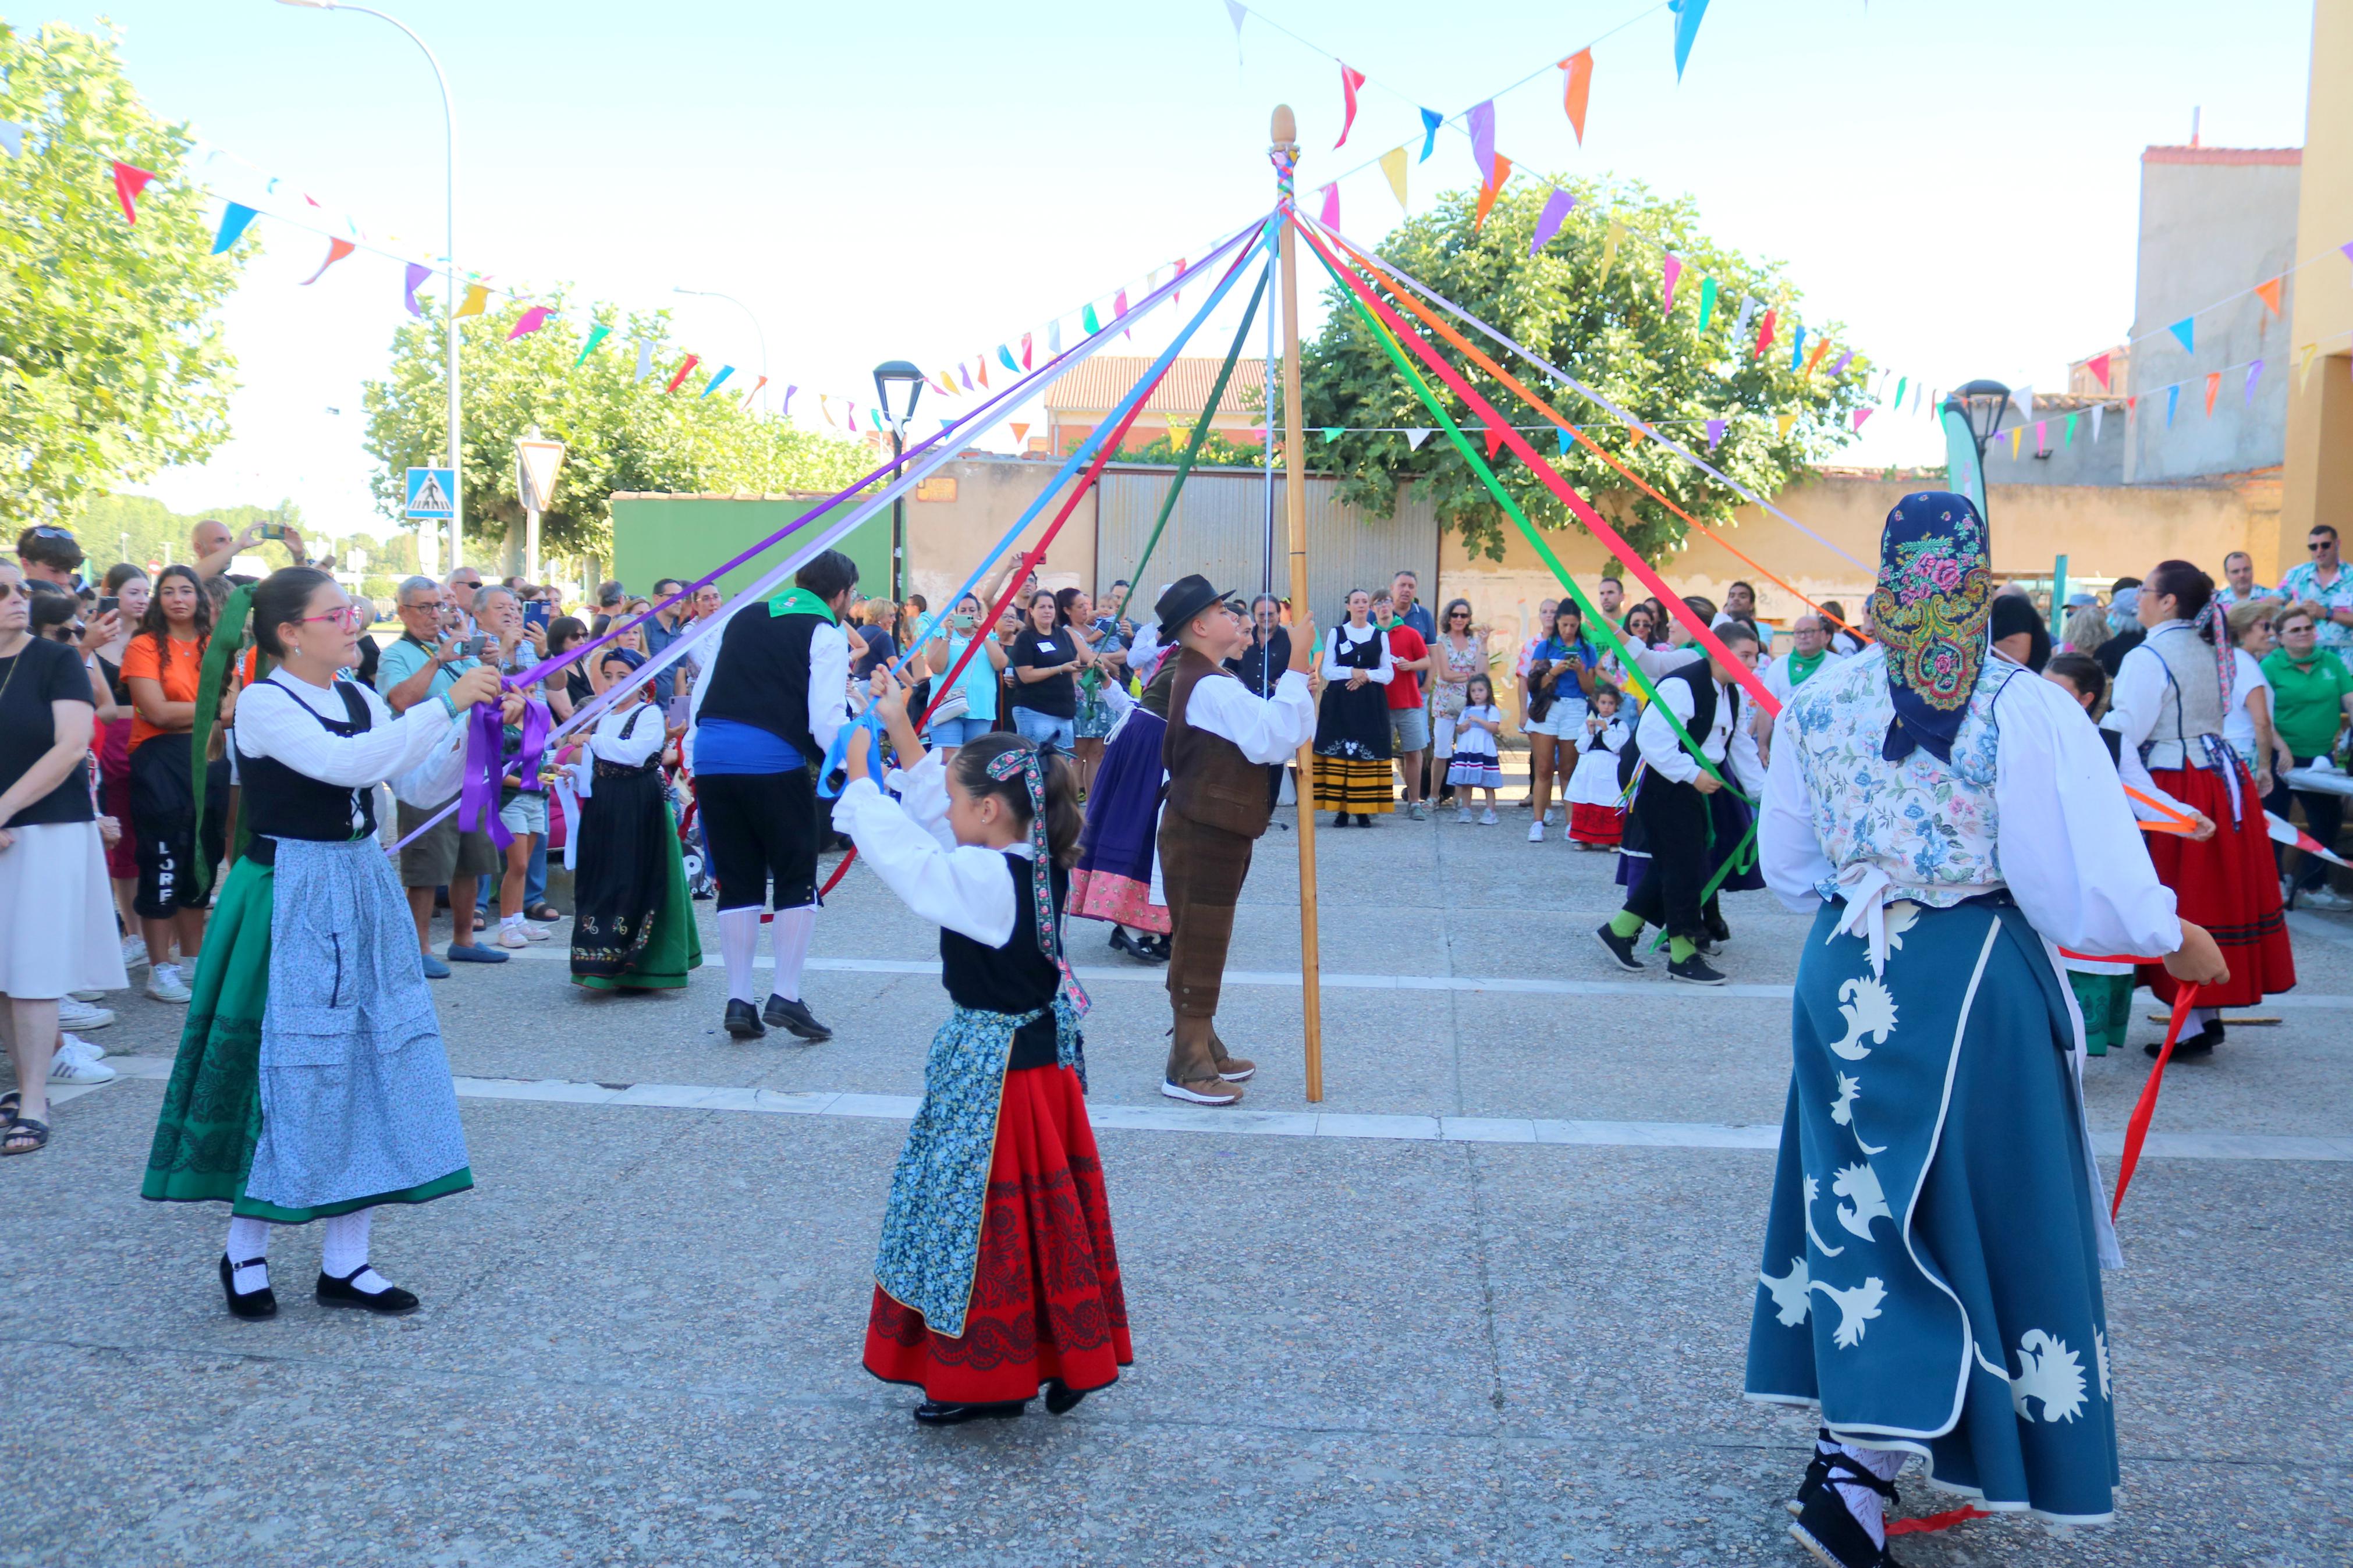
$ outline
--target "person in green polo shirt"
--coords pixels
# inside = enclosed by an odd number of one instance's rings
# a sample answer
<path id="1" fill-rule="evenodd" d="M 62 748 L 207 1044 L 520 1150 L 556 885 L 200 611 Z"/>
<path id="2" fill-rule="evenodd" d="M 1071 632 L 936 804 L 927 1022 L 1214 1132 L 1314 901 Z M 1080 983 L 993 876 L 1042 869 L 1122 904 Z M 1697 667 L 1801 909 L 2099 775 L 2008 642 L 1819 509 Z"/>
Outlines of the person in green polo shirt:
<path id="1" fill-rule="evenodd" d="M 2282 644 L 2262 660 L 2262 669 L 2274 689 L 2274 729 L 2300 768 L 2309 766 L 2334 754 L 2353 708 L 2353 678 L 2337 651 L 2318 646 L 2318 626 L 2326 611 L 2311 602 L 2295 602 L 2283 610 L 2274 625 Z M 2305 908 L 2337 911 L 2353 910 L 2353 900 L 2326 888 L 2327 863 L 2307 854 L 2289 891 L 2292 900 Z M 2333 849 L 2342 826 L 2345 797 L 2329 792 L 2296 790 L 2294 798 L 2304 809 L 2307 829 L 2316 840 Z"/>

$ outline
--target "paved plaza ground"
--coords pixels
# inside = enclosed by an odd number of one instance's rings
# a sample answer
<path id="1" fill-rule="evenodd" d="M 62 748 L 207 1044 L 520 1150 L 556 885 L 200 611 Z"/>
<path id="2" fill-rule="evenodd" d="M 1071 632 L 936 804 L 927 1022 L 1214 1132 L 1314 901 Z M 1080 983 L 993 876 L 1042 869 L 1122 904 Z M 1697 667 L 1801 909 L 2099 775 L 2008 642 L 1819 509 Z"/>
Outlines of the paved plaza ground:
<path id="1" fill-rule="evenodd" d="M 1270 834 L 1241 909 L 1222 1032 L 1262 1067 L 1240 1110 L 1181 1109 L 1155 1093 L 1166 1016 L 1159 973 L 1103 949 L 1105 927 L 1074 923 L 1071 942 L 1096 1005 L 1088 1030 L 1093 1098 L 1132 1317 L 1137 1364 L 1072 1415 L 927 1432 L 858 1363 L 886 1183 L 944 1007 L 929 929 L 855 869 L 819 921 L 806 996 L 839 1034 L 828 1046 L 727 1040 L 715 965 L 670 998 L 600 997 L 566 984 L 562 941 L 436 985 L 480 1187 L 376 1226 L 376 1261 L 426 1305 L 402 1321 L 320 1310 L 308 1299 L 316 1235 L 280 1235 L 275 1321 L 230 1320 L 216 1283 L 221 1211 L 142 1203 L 136 1190 L 183 1011 L 129 997 L 102 1039 L 125 1077 L 62 1103 L 50 1151 L 0 1163 L 0 1468 L 11 1479 L 0 1564 L 1799 1563 L 1780 1505 L 1804 1461 L 1810 1423 L 1738 1395 L 1788 1054 L 1788 994 L 1804 925 L 1760 893 L 1729 900 L 1731 988 L 1705 993 L 1609 969 L 1589 933 L 1617 901 L 1609 857 L 1526 844 L 1524 811 L 1493 829 L 1403 821 L 1321 835 L 1325 1100 L 1302 1098 L 1294 834 Z M 2106 1279 L 2125 1472 L 2116 1526 L 2076 1532 L 1995 1520 L 1897 1544 L 1912 1564 L 2324 1564 L 2353 1560 L 2353 921 L 2293 915 L 2302 985 L 2209 1060 L 2175 1070 L 2120 1227 L 2129 1268 Z M 2146 1005 L 2128 1053 L 2090 1063 L 2088 1101 L 2111 1157 L 2147 1066 Z M 1906 1514 L 1947 1504 L 1907 1485 Z"/>

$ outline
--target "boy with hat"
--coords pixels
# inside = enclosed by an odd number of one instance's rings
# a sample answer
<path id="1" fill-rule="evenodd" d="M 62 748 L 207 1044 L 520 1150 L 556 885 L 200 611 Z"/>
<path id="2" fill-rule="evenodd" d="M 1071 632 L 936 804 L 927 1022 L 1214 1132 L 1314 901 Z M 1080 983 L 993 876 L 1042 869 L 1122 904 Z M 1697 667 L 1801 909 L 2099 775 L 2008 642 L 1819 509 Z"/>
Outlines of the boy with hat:
<path id="1" fill-rule="evenodd" d="M 1253 842 L 1265 833 L 1271 817 L 1265 768 L 1293 756 L 1314 733 L 1316 716 L 1305 677 L 1315 630 L 1304 618 L 1292 628 L 1292 657 L 1271 698 L 1260 699 L 1221 666 L 1248 645 L 1249 628 L 1206 577 L 1192 574 L 1169 585 L 1155 604 L 1159 642 L 1177 645 L 1163 752 L 1169 781 L 1159 836 L 1162 873 L 1172 926 L 1168 987 L 1174 1016 L 1171 1049 L 1161 1091 L 1170 1098 L 1205 1106 L 1238 1103 L 1254 1064 L 1228 1055 L 1213 1026 L 1238 897 L 1249 869 Z"/>

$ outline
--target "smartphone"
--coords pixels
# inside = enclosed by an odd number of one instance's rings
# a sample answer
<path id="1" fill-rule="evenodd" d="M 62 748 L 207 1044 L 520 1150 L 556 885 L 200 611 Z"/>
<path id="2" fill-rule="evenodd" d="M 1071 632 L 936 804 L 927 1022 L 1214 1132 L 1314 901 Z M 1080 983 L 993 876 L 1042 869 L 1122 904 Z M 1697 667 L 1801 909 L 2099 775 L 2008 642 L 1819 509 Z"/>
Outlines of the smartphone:
<path id="1" fill-rule="evenodd" d="M 283 542 L 288 534 L 285 525 L 277 523 L 265 523 L 260 527 L 259 537 L 263 542 Z"/>
<path id="2" fill-rule="evenodd" d="M 477 632 L 467 640 L 466 647 L 468 657 L 480 660 L 491 650 L 496 639 L 491 634 Z"/>
<path id="3" fill-rule="evenodd" d="M 523 619 L 527 626 L 536 626 L 543 629 L 548 626 L 551 616 L 551 606 L 543 602 L 533 602 L 523 605 Z"/>
<path id="4" fill-rule="evenodd" d="M 100 616 L 116 612 L 119 608 L 119 597 L 115 595 L 103 595 L 97 602 L 96 613 Z"/>

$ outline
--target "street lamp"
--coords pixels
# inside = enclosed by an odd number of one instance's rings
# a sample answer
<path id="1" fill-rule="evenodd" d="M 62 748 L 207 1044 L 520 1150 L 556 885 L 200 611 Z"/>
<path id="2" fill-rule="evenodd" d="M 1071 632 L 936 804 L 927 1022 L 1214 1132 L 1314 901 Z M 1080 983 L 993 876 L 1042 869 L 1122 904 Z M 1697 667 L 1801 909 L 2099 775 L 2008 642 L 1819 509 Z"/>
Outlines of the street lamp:
<path id="1" fill-rule="evenodd" d="M 1980 460 L 2010 406 L 2011 390 L 2005 384 L 1991 380 L 1973 380 L 1949 393 L 1943 408 L 1959 412 L 1972 437 Z"/>
<path id="2" fill-rule="evenodd" d="M 891 427 L 894 480 L 903 456 L 903 435 L 924 383 L 923 372 L 904 360 L 892 360 L 877 366 L 873 374 L 881 407 Z M 892 503 L 892 596 L 894 604 L 904 603 L 904 508 L 902 492 Z"/>
<path id="3" fill-rule="evenodd" d="M 455 187 L 455 137 L 454 112 L 446 77 L 431 49 L 417 34 L 396 17 L 366 6 L 344 4 L 340 0 L 280 0 L 280 4 L 312 9 L 349 11 L 376 17 L 396 27 L 421 49 L 435 75 L 445 113 L 446 148 L 446 202 L 445 223 L 448 461 L 456 481 L 451 489 L 448 533 L 450 551 L 449 568 L 453 573 L 462 563 L 463 524 L 461 402 L 459 366 L 459 333 L 456 314 L 459 302 L 454 238 Z"/>

